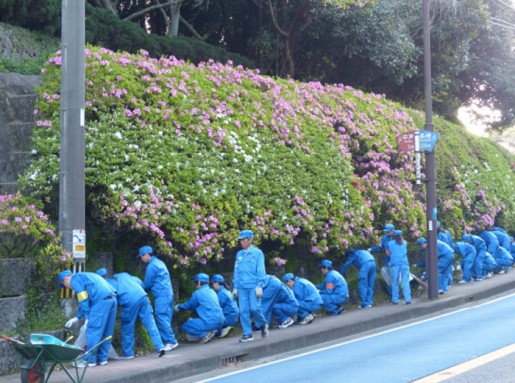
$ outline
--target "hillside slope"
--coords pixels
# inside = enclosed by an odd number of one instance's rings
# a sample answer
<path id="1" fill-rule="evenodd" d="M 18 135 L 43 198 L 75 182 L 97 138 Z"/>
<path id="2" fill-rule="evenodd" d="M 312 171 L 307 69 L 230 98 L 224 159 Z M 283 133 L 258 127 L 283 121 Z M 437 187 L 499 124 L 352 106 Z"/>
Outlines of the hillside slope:
<path id="1" fill-rule="evenodd" d="M 414 156 L 399 153 L 395 141 L 396 134 L 421 128 L 424 123 L 420 112 L 406 109 L 375 94 L 367 94 L 343 85 L 327 85 L 289 81 L 260 76 L 259 72 L 208 61 L 197 66 L 173 58 L 151 59 L 145 51 L 135 55 L 92 48 L 87 51 L 87 163 L 88 213 L 108 223 L 153 239 L 159 250 L 184 265 L 221 258 L 228 247 L 234 245 L 237 231 L 243 227 L 253 229 L 274 255 L 298 241 L 307 243 L 310 251 L 318 255 L 354 246 L 368 246 L 376 241 L 374 230 L 391 220 L 412 240 L 424 234 L 424 191 L 414 183 Z M 444 225 L 453 229 L 455 235 L 478 228 L 494 219 L 513 232 L 515 174 L 509 164 L 514 159 L 489 141 L 472 137 L 460 127 L 437 119 L 434 125 L 443 137 L 437 145 L 439 207 Z M 38 126 L 34 133 L 34 160 L 24 179 L 25 185 L 52 204 L 57 202 L 58 176 L 60 57 L 54 57 L 45 67 L 37 112 Z"/>

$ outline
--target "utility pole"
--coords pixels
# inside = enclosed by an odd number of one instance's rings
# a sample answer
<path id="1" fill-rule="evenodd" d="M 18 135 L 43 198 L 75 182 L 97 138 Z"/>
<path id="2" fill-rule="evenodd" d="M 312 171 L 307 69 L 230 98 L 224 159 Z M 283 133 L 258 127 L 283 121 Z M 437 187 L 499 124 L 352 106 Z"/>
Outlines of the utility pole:
<path id="1" fill-rule="evenodd" d="M 75 267 L 79 267 L 79 272 L 85 261 L 85 112 L 84 108 L 85 102 L 85 0 L 62 0 L 62 31 L 61 93 L 60 170 L 59 208 L 59 229 L 64 249 L 74 256 Z"/>
<path id="2" fill-rule="evenodd" d="M 436 299 L 438 296 L 438 270 L 437 247 L 437 217 L 436 194 L 436 178 L 435 153 L 434 150 L 426 153 L 426 207 L 427 229 L 427 247 L 426 252 L 427 261 L 428 283 L 429 287 L 428 294 L 428 299 Z M 423 0 L 423 39 L 424 61 L 424 85 L 426 122 L 423 128 L 428 131 L 434 132 L 434 126 L 432 122 L 432 86 L 430 36 L 430 13 L 429 0 Z"/>

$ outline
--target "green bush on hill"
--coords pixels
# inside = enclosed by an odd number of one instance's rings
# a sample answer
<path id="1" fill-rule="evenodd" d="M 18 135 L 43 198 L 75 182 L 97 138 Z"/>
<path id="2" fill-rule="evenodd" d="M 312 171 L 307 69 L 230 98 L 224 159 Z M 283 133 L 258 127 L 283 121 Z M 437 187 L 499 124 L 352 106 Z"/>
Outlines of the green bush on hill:
<path id="1" fill-rule="evenodd" d="M 87 53 L 87 166 L 88 210 L 98 212 L 103 221 L 131 231 L 157 245 L 158 250 L 172 258 L 175 265 L 197 265 L 221 258 L 233 244 L 240 228 L 251 228 L 269 251 L 281 251 L 296 243 L 305 243 L 314 256 L 339 255 L 350 246 L 367 247 L 376 241 L 374 230 L 388 221 L 395 223 L 412 240 L 424 234 L 424 191 L 414 185 L 414 156 L 398 153 L 394 136 L 422 125 L 421 113 L 408 110 L 377 95 L 369 94 L 341 85 L 324 86 L 319 83 L 303 83 L 262 77 L 255 71 L 209 61 L 195 65 L 173 58 L 151 59 L 146 51 L 135 55 L 91 47 Z M 509 158 L 492 144 L 469 137 L 460 127 L 437 120 L 435 124 L 444 137 L 438 144 L 440 209 L 444 223 L 455 228 L 454 234 L 459 235 L 499 216 L 507 229 L 513 231 L 514 177 Z M 37 109 L 38 126 L 34 133 L 35 158 L 23 181 L 34 193 L 55 204 L 58 181 L 60 59 L 55 56 L 46 66 Z"/>

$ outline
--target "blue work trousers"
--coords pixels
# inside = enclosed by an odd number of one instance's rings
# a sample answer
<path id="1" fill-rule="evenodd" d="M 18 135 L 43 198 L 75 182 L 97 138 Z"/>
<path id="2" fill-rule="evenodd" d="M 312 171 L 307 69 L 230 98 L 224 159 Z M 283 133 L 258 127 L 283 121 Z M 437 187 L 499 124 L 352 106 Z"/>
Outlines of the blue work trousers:
<path id="1" fill-rule="evenodd" d="M 135 323 L 138 317 L 139 317 L 154 345 L 156 351 L 158 351 L 165 347 L 162 340 L 153 315 L 153 311 L 149 300 L 147 296 L 144 296 L 130 307 L 125 307 L 122 312 L 120 317 L 121 321 L 122 341 L 122 346 L 123 356 L 134 356 L 134 333 Z"/>
<path id="2" fill-rule="evenodd" d="M 116 299 L 114 296 L 110 299 L 104 299 L 97 302 L 91 306 L 86 331 L 87 349 L 90 350 L 105 338 L 113 335 L 116 318 L 116 310 L 117 306 Z M 84 359 L 90 363 L 94 363 L 107 361 L 108 357 L 108 352 L 111 344 L 111 340 L 108 340 L 99 347 L 91 355 L 87 354 Z"/>
<path id="3" fill-rule="evenodd" d="M 162 297 L 155 297 L 155 317 L 158 330 L 162 339 L 163 343 L 168 344 L 173 344 L 177 343 L 174 332 L 171 327 L 171 324 L 173 316 L 173 311 L 172 307 L 173 303 L 173 296 L 166 296 Z"/>
<path id="4" fill-rule="evenodd" d="M 473 274 L 473 270 L 474 262 L 475 260 L 473 256 L 469 255 L 464 258 L 462 257 L 461 265 L 463 272 L 462 279 L 468 282 L 472 281 Z"/>
<path id="5" fill-rule="evenodd" d="M 242 288 L 238 290 L 238 300 L 240 311 L 240 320 L 243 330 L 243 335 L 248 336 L 252 336 L 251 315 L 254 320 L 255 325 L 258 329 L 268 323 L 262 313 L 261 300 L 256 297 L 255 288 Z"/>
<path id="6" fill-rule="evenodd" d="M 361 298 L 362 307 L 372 305 L 373 301 L 374 285 L 377 273 L 376 269 L 375 260 L 371 260 L 364 263 L 361 267 L 358 274 L 358 286 L 359 294 Z"/>
<path id="7" fill-rule="evenodd" d="M 391 285 L 392 293 L 392 303 L 397 304 L 399 300 L 399 279 L 400 279 L 403 291 L 404 298 L 406 302 L 411 302 L 410 277 L 410 271 L 408 265 L 391 265 L 390 270 L 391 268 L 392 287 Z"/>
<path id="8" fill-rule="evenodd" d="M 220 330 L 223 325 L 223 321 L 221 320 L 213 322 L 208 322 L 202 318 L 191 318 L 183 324 L 181 328 L 185 333 L 190 335 L 194 338 L 202 339 L 209 331 Z"/>
<path id="9" fill-rule="evenodd" d="M 322 305 L 330 314 L 336 314 L 339 307 L 344 305 L 348 299 L 348 296 L 346 296 L 338 294 L 326 294 L 322 292 L 320 294 L 323 302 Z"/>
<path id="10" fill-rule="evenodd" d="M 263 290 L 263 295 L 261 299 L 261 308 L 262 312 L 267 324 L 270 324 L 271 317 L 272 315 L 273 307 L 278 296 L 280 291 L 280 285 L 278 286 L 273 285 L 272 287 L 268 287 Z"/>
<path id="11" fill-rule="evenodd" d="M 448 286 L 453 283 L 450 277 L 452 269 L 452 265 L 454 258 L 451 254 L 447 256 L 443 256 L 438 258 L 439 285 L 439 290 L 443 290 L 445 293 L 448 289 Z"/>
<path id="12" fill-rule="evenodd" d="M 497 265 L 493 257 L 489 256 L 485 256 L 484 261 L 483 259 L 482 272 L 483 272 L 482 277 L 485 277 L 486 275 L 487 274 L 494 271 Z"/>
<path id="13" fill-rule="evenodd" d="M 477 251 L 476 257 L 474 263 L 474 273 L 476 278 L 482 278 L 483 276 L 483 265 L 485 258 L 486 252 L 485 248 Z"/>
<path id="14" fill-rule="evenodd" d="M 305 318 L 308 314 L 313 313 L 319 310 L 321 306 L 321 305 L 315 302 L 313 302 L 299 301 L 298 315 L 299 319 L 301 319 Z"/>
<path id="15" fill-rule="evenodd" d="M 287 303 L 277 303 L 273 305 L 272 312 L 273 316 L 277 319 L 279 324 L 281 324 L 285 321 L 290 317 L 293 319 L 294 316 L 297 315 L 298 310 L 298 306 Z"/>

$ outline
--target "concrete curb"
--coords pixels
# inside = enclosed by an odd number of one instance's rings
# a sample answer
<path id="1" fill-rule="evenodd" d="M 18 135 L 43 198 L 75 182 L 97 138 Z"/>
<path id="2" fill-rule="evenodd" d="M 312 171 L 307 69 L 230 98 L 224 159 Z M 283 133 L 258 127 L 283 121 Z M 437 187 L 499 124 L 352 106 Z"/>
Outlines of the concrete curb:
<path id="1" fill-rule="evenodd" d="M 183 344 L 176 350 L 169 353 L 163 358 L 158 358 L 154 355 L 139 357 L 130 361 L 110 362 L 108 366 L 88 369 L 84 382 L 107 383 L 137 382 L 152 383 L 169 382 L 222 368 L 226 365 L 238 361 L 255 360 L 329 342 L 418 318 L 474 303 L 490 297 L 507 293 L 515 289 L 515 271 L 504 275 L 499 275 L 481 282 L 453 286 L 447 294 L 434 301 L 423 298 L 414 299 L 412 305 L 406 305 L 401 302 L 395 306 L 386 302 L 370 309 L 358 309 L 345 311 L 340 316 L 318 318 L 308 326 L 295 325 L 285 330 L 272 330 L 268 338 L 261 339 L 259 333 L 255 333 L 255 342 L 243 344 L 238 343 L 238 335 L 221 340 L 215 340 L 205 345 Z M 51 381 L 56 383 L 69 382 L 69 378 L 62 372 L 54 372 Z M 0 383 L 10 383 L 19 382 L 19 375 L 11 375 L 0 378 Z"/>

